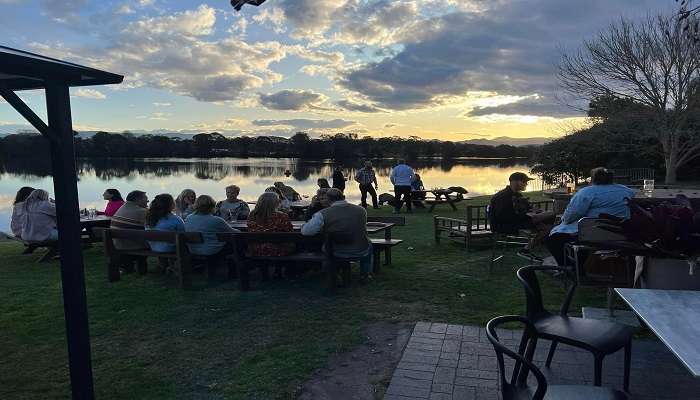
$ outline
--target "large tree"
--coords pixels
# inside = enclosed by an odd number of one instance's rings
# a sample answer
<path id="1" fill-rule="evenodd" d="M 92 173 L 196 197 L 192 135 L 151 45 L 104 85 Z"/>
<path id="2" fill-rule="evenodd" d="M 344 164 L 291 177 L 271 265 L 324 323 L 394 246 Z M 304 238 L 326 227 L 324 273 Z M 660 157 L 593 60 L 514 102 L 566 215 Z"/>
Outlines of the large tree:
<path id="1" fill-rule="evenodd" d="M 653 136 L 661 144 L 666 172 L 666 183 L 676 182 L 677 169 L 700 156 L 700 141 L 693 114 L 698 110 L 697 82 L 700 77 L 700 55 L 694 50 L 693 39 L 684 33 L 685 24 L 674 15 L 648 16 L 639 22 L 622 19 L 597 35 L 594 39 L 585 41 L 581 49 L 564 55 L 559 66 L 559 78 L 566 91 L 572 96 L 587 100 L 608 97 L 622 99 L 637 105 L 647 123 L 639 133 Z M 629 113 L 632 107 L 623 107 L 625 113 Z"/>

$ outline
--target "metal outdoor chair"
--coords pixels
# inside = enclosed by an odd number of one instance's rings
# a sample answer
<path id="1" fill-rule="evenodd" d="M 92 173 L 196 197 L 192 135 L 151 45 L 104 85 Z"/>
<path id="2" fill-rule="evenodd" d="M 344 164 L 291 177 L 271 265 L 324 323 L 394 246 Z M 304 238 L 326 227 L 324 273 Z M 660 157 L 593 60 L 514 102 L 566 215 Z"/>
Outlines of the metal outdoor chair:
<path id="1" fill-rule="evenodd" d="M 568 317 L 568 312 L 576 287 L 576 282 L 572 279 L 559 313 L 555 315 L 544 308 L 542 294 L 536 272 L 541 271 L 558 271 L 570 277 L 568 270 L 560 267 L 546 266 L 527 266 L 520 268 L 517 272 L 517 277 L 525 289 L 527 304 L 527 317 L 533 324 L 537 332 L 538 337 L 550 340 L 551 344 L 545 365 L 549 368 L 558 343 L 562 343 L 589 351 L 594 355 L 594 386 L 600 386 L 602 377 L 602 366 L 604 357 L 624 348 L 624 390 L 629 393 L 629 382 L 632 338 L 634 331 L 631 327 L 613 322 L 573 317 Z"/>
<path id="2" fill-rule="evenodd" d="M 532 362 L 537 340 L 537 333 L 533 324 L 525 316 L 498 316 L 487 323 L 486 332 L 488 338 L 495 350 L 498 364 L 501 391 L 503 400 L 617 400 L 624 400 L 628 398 L 624 393 L 608 388 L 577 385 L 548 385 L 545 376 Z M 525 326 L 522 337 L 516 353 L 499 341 L 497 330 L 500 326 L 507 323 L 519 323 Z M 510 381 L 506 378 L 504 355 L 515 361 Z M 527 377 L 530 372 L 535 376 L 536 387 L 527 386 Z"/>

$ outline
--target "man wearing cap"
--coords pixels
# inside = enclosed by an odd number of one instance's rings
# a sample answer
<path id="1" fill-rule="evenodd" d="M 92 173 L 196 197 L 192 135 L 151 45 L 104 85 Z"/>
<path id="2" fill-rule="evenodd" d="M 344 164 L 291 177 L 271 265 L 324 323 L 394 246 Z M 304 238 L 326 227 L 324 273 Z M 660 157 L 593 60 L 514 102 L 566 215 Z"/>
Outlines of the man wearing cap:
<path id="1" fill-rule="evenodd" d="M 521 192 L 525 190 L 529 181 L 534 179 L 521 172 L 515 172 L 509 176 L 509 185 L 494 195 L 491 199 L 489 209 L 489 218 L 494 232 L 510 234 L 517 234 L 520 229 L 530 229 L 544 232 L 548 232 L 554 220 L 555 215 L 551 212 L 533 212 L 532 207 L 528 200 L 522 196 Z M 542 259 L 531 252 L 527 246 L 517 252 L 518 255 L 531 261 L 542 262 Z"/>

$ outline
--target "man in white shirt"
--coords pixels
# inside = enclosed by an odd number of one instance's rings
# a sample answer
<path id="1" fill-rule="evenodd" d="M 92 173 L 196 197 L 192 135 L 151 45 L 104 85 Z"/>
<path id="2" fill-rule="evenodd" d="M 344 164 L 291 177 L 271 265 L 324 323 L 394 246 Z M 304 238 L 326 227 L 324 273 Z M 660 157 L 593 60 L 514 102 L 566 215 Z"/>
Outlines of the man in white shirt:
<path id="1" fill-rule="evenodd" d="M 405 202 L 408 214 L 412 212 L 411 201 L 411 193 L 412 189 L 411 185 L 415 177 L 414 171 L 410 166 L 406 165 L 405 160 L 399 159 L 397 165 L 392 170 L 390 177 L 391 182 L 394 186 L 394 190 L 396 198 L 395 203 L 395 213 L 400 213 L 403 202 Z"/>

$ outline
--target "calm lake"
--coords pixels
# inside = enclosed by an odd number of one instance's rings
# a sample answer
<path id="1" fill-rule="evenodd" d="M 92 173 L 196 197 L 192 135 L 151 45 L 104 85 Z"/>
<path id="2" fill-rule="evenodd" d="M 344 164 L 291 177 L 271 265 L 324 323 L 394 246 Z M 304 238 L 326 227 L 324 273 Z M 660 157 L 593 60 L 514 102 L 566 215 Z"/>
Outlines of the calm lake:
<path id="1" fill-rule="evenodd" d="M 299 193 L 310 196 L 315 193 L 317 178 L 331 178 L 334 163 L 330 160 L 313 160 L 258 158 L 172 159 L 161 159 L 82 159 L 78 161 L 80 208 L 94 208 L 102 210 L 105 203 L 102 199 L 102 194 L 106 188 L 116 188 L 125 196 L 129 191 L 137 189 L 146 191 L 151 198 L 157 194 L 166 192 L 176 196 L 185 188 L 191 188 L 198 194 L 208 194 L 217 199 L 225 198 L 225 186 L 235 184 L 241 187 L 241 198 L 250 201 L 255 200 L 265 189 L 278 180 L 295 188 Z M 411 164 L 421 176 L 426 188 L 457 186 L 465 187 L 471 196 L 490 194 L 505 186 L 510 172 L 530 170 L 522 160 L 505 160 L 460 159 L 456 160 L 423 160 Z M 49 160 L 0 160 L 0 231 L 8 232 L 13 200 L 17 190 L 22 186 L 30 186 L 47 190 L 54 195 Z M 389 192 L 393 189 L 388 179 L 391 169 L 391 163 L 375 165 L 379 185 L 378 193 Z M 354 181 L 348 181 L 346 195 L 351 202 L 359 202 L 360 194 Z M 352 180 L 358 165 L 343 165 L 345 174 Z M 287 170 L 292 173 L 288 176 L 284 175 Z"/>

